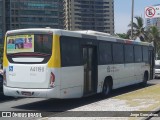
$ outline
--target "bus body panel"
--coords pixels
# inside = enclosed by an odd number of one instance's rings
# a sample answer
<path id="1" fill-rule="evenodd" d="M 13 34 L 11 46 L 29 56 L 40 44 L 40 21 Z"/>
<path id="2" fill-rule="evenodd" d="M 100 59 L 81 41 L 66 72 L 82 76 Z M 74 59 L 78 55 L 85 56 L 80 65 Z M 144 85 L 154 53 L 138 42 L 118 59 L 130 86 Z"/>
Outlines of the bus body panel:
<path id="1" fill-rule="evenodd" d="M 83 96 L 82 90 L 82 86 L 74 86 L 76 87 L 71 87 L 65 88 L 60 90 L 60 98 L 79 98 Z"/>
<path id="2" fill-rule="evenodd" d="M 121 87 L 128 85 L 132 83 L 132 78 L 134 71 L 131 69 L 130 71 L 126 71 L 128 70 L 128 66 L 131 66 L 128 64 L 115 64 L 113 68 L 112 67 L 113 70 L 112 71 L 114 72 L 113 83 L 113 89 Z"/>
<path id="3" fill-rule="evenodd" d="M 46 98 L 44 97 L 51 98 L 61 98 L 60 93 L 60 68 L 49 68 L 48 70 L 47 68 L 48 76 L 49 78 L 50 76 L 51 71 L 53 74 L 54 72 L 55 78 L 54 86 L 53 88 L 49 88 L 49 82 L 51 82 L 47 79 L 44 79 L 42 80 L 42 78 L 38 78 L 41 76 L 33 76 L 36 78 L 31 80 L 33 81 L 28 82 L 28 78 L 27 80 L 24 76 L 23 79 L 12 79 L 11 81 L 7 79 L 7 86 L 4 85 L 3 89 L 4 93 L 4 95 L 8 96 L 25 97 L 41 97 Z M 27 95 L 22 94 L 22 92 L 35 93 L 31 95 L 29 95 L 25 94 Z M 40 83 L 40 79 L 41 80 L 45 82 Z M 32 84 L 27 84 L 27 83 L 31 83 Z M 17 80 L 21 80 L 20 82 Z M 14 64 L 11 65 L 15 66 Z M 8 86 L 10 85 L 11 83 L 11 86 Z M 45 64 L 44 66 L 46 66 Z M 28 67 L 30 67 L 29 65 Z M 8 69 L 7 67 L 6 69 Z M 18 77 L 20 77 L 19 75 Z M 12 82 L 13 80 L 13 84 Z M 9 85 L 8 84 L 9 81 Z M 26 66 L 25 67 L 26 69 Z M 35 81 L 36 80 L 38 81 Z"/>
<path id="4" fill-rule="evenodd" d="M 19 88 L 15 88 L 4 86 L 3 85 L 3 89 L 4 95 L 8 96 L 19 97 L 29 97 L 44 98 L 60 98 L 59 90 L 60 88 L 61 87 L 57 86 L 51 89 L 31 89 Z M 26 94 L 23 94 L 24 91 Z M 27 94 L 30 93 L 32 94 Z"/>
<path id="5" fill-rule="evenodd" d="M 129 64 L 124 64 L 124 66 L 125 72 L 124 72 L 126 79 L 125 78 L 126 85 L 134 84 L 136 81 L 135 80 L 134 67 L 134 63 L 127 63 Z M 127 83 L 127 81 L 128 81 L 128 82 Z"/>
<path id="6" fill-rule="evenodd" d="M 49 85 L 50 73 L 51 72 L 47 70 L 46 65 L 40 64 L 29 64 L 31 65 L 27 64 L 28 65 L 22 64 L 13 64 L 9 63 L 9 68 L 8 66 L 6 70 L 7 80 L 7 86 L 21 88 L 47 88 Z"/>
<path id="7" fill-rule="evenodd" d="M 150 67 L 148 63 L 146 63 L 142 62 L 144 63 L 135 63 L 134 67 L 135 65 L 135 70 L 134 70 L 136 78 L 135 79 L 137 82 L 136 83 L 142 82 L 143 80 L 144 74 L 146 70 L 148 73 L 148 79 L 150 74 L 150 69 L 149 71 Z"/>
<path id="8" fill-rule="evenodd" d="M 60 88 L 61 86 L 60 90 L 62 99 L 63 98 L 68 98 L 72 96 L 73 97 L 79 97 L 83 96 L 83 88 L 84 80 L 83 82 L 84 76 L 83 77 L 84 70 L 83 72 L 84 68 L 81 66 L 76 66 L 74 67 L 62 67 L 61 70 L 61 80 L 60 84 L 61 82 Z"/>
<path id="9" fill-rule="evenodd" d="M 114 75 L 114 72 L 109 70 L 111 69 L 109 68 L 111 68 L 115 65 L 99 65 L 98 68 L 98 82 L 97 89 L 98 87 L 97 92 L 98 93 L 102 92 L 103 84 L 106 77 L 111 76 L 113 79 Z M 114 80 L 113 82 L 115 82 Z"/>
<path id="10" fill-rule="evenodd" d="M 143 64 L 141 63 L 135 63 L 134 66 L 135 68 L 134 73 L 136 78 L 134 79 L 138 82 L 139 82 L 143 80 L 144 71 L 143 73 L 144 69 L 143 71 L 142 68 Z"/>
<path id="11" fill-rule="evenodd" d="M 113 86 L 112 88 L 114 89 L 130 85 L 138 83 L 141 83 L 143 81 L 143 77 L 146 70 L 147 71 L 149 76 L 149 66 L 150 68 L 149 64 L 143 63 L 130 63 L 128 64 L 124 64 L 118 65 L 120 64 L 110 65 L 99 65 L 98 70 L 99 71 L 98 74 L 98 86 L 97 93 L 102 92 L 103 84 L 104 81 L 106 77 L 110 76 L 111 78 L 112 76 L 113 82 Z"/>

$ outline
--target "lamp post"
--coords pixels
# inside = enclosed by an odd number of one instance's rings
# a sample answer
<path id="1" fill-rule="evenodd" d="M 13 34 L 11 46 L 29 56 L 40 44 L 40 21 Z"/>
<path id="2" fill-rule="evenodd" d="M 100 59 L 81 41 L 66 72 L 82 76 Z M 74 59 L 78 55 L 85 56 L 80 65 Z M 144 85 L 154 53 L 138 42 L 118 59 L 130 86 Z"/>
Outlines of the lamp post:
<path id="1" fill-rule="evenodd" d="M 134 0 L 132 0 L 132 4 L 131 17 L 131 39 L 133 39 L 133 20 L 134 8 Z"/>

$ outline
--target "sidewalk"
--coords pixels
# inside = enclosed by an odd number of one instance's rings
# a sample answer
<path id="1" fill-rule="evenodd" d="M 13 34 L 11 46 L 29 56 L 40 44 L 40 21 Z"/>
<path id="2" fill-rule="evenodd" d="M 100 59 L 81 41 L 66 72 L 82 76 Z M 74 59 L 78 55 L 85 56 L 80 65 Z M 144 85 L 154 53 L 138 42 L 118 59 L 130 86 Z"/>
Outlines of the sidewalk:
<path id="1" fill-rule="evenodd" d="M 160 108 L 160 84 L 156 84 L 158 85 L 155 85 L 144 88 L 134 91 L 124 94 L 114 97 L 102 100 L 89 104 L 72 109 L 69 111 L 73 111 L 72 115 L 73 113 L 74 115 L 74 111 L 154 111 Z M 140 116 L 142 117 L 127 117 L 121 118 L 117 117 L 115 118 L 97 117 L 93 118 L 89 117 L 89 119 L 94 120 L 103 120 L 108 119 L 108 120 L 112 119 L 125 120 L 127 119 L 131 120 L 144 119 L 144 117 Z M 60 117 L 54 117 L 50 118 L 43 118 L 43 120 L 63 120 L 67 118 L 67 120 L 72 120 L 76 119 L 80 120 L 84 120 L 87 118 L 78 117 L 80 118 L 75 117 L 75 118 L 64 117 L 66 118 Z M 82 115 L 79 116 L 83 116 L 83 113 Z"/>

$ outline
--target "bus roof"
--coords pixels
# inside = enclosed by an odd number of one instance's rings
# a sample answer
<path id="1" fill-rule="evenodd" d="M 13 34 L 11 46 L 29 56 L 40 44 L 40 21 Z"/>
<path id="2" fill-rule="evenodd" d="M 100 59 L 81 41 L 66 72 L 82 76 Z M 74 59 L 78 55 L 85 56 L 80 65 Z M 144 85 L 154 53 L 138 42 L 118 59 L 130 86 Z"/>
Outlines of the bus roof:
<path id="1" fill-rule="evenodd" d="M 121 43 L 132 44 L 144 45 L 149 46 L 153 46 L 153 44 L 146 42 L 136 41 L 134 40 L 124 39 L 114 36 L 111 35 L 107 33 L 99 32 L 90 30 L 74 31 L 73 31 L 58 29 L 47 28 L 49 27 L 45 28 L 31 28 L 23 29 L 11 30 L 7 31 L 6 35 L 12 34 L 29 33 L 33 33 L 31 32 L 36 33 L 36 32 L 39 33 L 43 33 L 41 32 L 56 34 L 62 36 L 69 36 L 83 38 L 88 38 L 98 40 L 108 41 Z"/>

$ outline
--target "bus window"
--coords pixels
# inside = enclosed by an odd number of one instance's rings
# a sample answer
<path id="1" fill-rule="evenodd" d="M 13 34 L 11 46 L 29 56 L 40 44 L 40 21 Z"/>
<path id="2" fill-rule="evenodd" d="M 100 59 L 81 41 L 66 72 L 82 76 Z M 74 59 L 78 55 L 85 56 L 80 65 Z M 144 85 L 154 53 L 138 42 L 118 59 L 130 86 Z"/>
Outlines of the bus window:
<path id="1" fill-rule="evenodd" d="M 13 53 L 30 52 L 36 52 L 50 54 L 52 53 L 52 35 L 44 34 L 25 34 L 21 35 L 17 35 L 11 36 L 7 36 L 7 54 Z"/>
<path id="2" fill-rule="evenodd" d="M 149 54 L 148 51 L 148 47 L 144 47 L 143 45 L 143 60 L 144 62 L 148 62 L 149 57 L 148 54 Z"/>
<path id="3" fill-rule="evenodd" d="M 124 62 L 124 58 L 123 45 L 121 44 L 113 44 L 113 59 L 114 63 L 118 63 L 116 64 L 123 63 Z"/>
<path id="4" fill-rule="evenodd" d="M 79 41 L 76 39 L 71 38 L 67 37 L 61 37 L 61 53 L 62 61 L 61 59 L 62 65 L 63 66 L 79 66 L 80 64 L 80 52 Z"/>
<path id="5" fill-rule="evenodd" d="M 134 62 L 134 58 L 133 49 L 133 45 L 125 45 L 125 61 L 126 63 L 130 63 Z"/>
<path id="6" fill-rule="evenodd" d="M 112 48 L 111 43 L 107 43 L 101 42 L 99 44 L 99 64 L 101 65 L 105 64 L 109 64 L 112 63 Z"/>
<path id="7" fill-rule="evenodd" d="M 135 62 L 141 62 L 142 60 L 142 50 L 141 46 L 135 46 L 134 49 L 135 58 Z"/>

